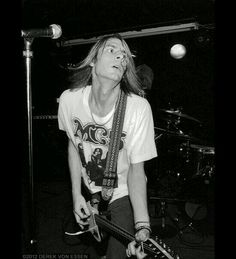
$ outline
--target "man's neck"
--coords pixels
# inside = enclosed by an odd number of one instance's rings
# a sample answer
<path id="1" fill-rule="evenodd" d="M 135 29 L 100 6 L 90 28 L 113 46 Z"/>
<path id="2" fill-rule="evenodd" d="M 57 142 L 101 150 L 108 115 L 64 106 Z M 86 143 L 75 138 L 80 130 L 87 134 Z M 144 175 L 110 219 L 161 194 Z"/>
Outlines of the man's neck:
<path id="1" fill-rule="evenodd" d="M 89 100 L 90 107 L 93 113 L 94 113 L 100 116 L 104 116 L 108 114 L 114 106 L 119 96 L 120 89 L 120 85 L 114 85 L 108 84 L 104 85 L 98 84 L 93 84 L 92 87 Z"/>

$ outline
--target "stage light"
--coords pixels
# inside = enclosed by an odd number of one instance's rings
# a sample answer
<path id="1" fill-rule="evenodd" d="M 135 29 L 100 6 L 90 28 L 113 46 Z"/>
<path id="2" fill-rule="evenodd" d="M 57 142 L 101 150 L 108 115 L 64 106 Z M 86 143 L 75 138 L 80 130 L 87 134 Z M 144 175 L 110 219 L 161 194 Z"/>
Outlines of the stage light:
<path id="1" fill-rule="evenodd" d="M 198 22 L 196 22 L 184 23 L 178 20 L 177 24 L 162 26 L 161 25 L 153 28 L 137 29 L 130 31 L 125 31 L 119 32 L 123 38 L 133 38 L 151 36 L 165 34 L 169 34 L 173 33 L 189 31 L 198 30 L 199 25 Z M 57 45 L 65 47 L 70 46 L 83 44 L 87 44 L 96 42 L 101 35 L 107 34 L 109 33 L 103 33 L 99 36 L 90 38 L 84 38 L 74 39 L 57 42 Z"/>
<path id="2" fill-rule="evenodd" d="M 170 50 L 170 54 L 173 58 L 178 59 L 180 59 L 184 57 L 186 53 L 186 49 L 184 45 L 180 44 L 176 44 L 172 46 Z"/>

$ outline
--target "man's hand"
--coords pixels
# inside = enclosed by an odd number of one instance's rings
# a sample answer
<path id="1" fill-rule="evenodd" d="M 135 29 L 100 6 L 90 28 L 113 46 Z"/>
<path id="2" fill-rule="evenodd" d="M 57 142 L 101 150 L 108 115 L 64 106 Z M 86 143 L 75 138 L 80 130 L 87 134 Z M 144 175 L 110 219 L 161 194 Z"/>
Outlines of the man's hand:
<path id="1" fill-rule="evenodd" d="M 142 242 L 145 242 L 150 236 L 150 231 L 146 229 L 142 229 L 136 233 L 135 236 L 135 240 L 129 243 L 127 249 L 126 248 L 126 253 L 128 257 L 131 257 L 131 255 L 135 255 L 137 258 L 138 259 L 142 259 L 146 257 L 148 255 L 146 254 L 145 254 L 143 249 Z"/>
<path id="2" fill-rule="evenodd" d="M 84 229 L 84 226 L 87 225 L 88 225 L 88 217 L 90 216 L 90 212 L 87 205 L 85 200 L 83 196 L 81 195 L 78 197 L 76 197 L 76 201 L 74 201 L 74 209 L 73 211 L 75 216 L 76 222 L 80 225 L 81 229 Z"/>

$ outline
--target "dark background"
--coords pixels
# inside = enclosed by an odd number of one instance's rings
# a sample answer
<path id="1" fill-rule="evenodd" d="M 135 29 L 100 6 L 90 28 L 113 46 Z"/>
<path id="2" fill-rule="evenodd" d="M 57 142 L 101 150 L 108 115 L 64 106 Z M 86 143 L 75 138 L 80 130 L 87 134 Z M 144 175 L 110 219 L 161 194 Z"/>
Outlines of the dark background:
<path id="1" fill-rule="evenodd" d="M 167 113 L 161 111 L 161 109 L 167 110 L 181 108 L 183 113 L 200 121 L 200 123 L 181 117 L 178 126 L 185 134 L 189 134 L 195 138 L 189 142 L 207 147 L 215 147 L 216 98 L 215 17 L 215 0 L 148 0 L 144 1 L 138 0 L 123 1 L 105 0 L 101 1 L 97 0 L 26 0 L 22 2 L 21 29 L 45 28 L 52 24 L 59 24 L 62 29 L 62 36 L 56 40 L 48 38 L 34 38 L 32 45 L 33 56 L 31 70 L 32 84 L 33 142 L 34 181 L 37 182 L 69 179 L 66 150 L 67 139 L 65 135 L 58 130 L 57 120 L 47 117 L 36 117 L 47 115 L 56 115 L 58 106 L 57 99 L 64 90 L 68 88 L 68 77 L 70 73 L 67 68 L 67 63 L 76 63 L 86 56 L 91 44 L 63 47 L 63 41 L 74 39 L 89 38 L 109 33 L 139 30 L 183 23 L 195 22 L 199 23 L 199 29 L 194 31 L 182 32 L 126 39 L 132 51 L 136 56 L 135 61 L 136 65 L 146 64 L 153 70 L 154 76 L 151 90 L 147 90 L 147 97 L 151 105 L 156 129 L 162 127 L 163 131 L 156 130 L 156 136 L 164 132 L 163 136 L 156 142 L 160 160 L 154 160 L 147 166 L 148 174 L 154 185 L 158 182 L 159 176 L 165 176 L 166 168 L 162 161 L 167 157 L 163 150 L 174 152 L 174 156 L 168 156 L 170 166 L 176 167 L 176 159 L 183 159 L 180 149 L 181 145 L 186 143 L 187 139 L 180 137 L 172 137 L 166 143 L 165 134 Z M 19 110 L 24 119 L 21 123 L 22 127 L 20 144 L 24 148 L 20 149 L 23 189 L 24 187 L 27 195 L 22 198 L 26 206 L 22 214 L 31 216 L 30 211 L 29 181 L 27 127 L 25 61 L 22 53 L 25 47 L 23 38 L 20 38 L 19 63 L 20 77 L 19 92 L 20 106 Z M 169 55 L 170 47 L 176 43 L 182 43 L 187 49 L 186 55 L 181 59 L 175 59 Z M 26 228 L 33 218 L 27 219 L 26 215 Z M 192 157 L 194 166 L 198 158 Z M 196 174 L 196 167 L 194 167 L 192 173 Z M 196 182 L 193 187 L 196 188 Z"/>
<path id="2" fill-rule="evenodd" d="M 64 163 L 65 157 L 66 139 L 62 132 L 59 132 L 56 119 L 47 117 L 47 115 L 56 115 L 58 106 L 57 99 L 64 90 L 68 88 L 68 77 L 70 73 L 67 68 L 68 63 L 76 64 L 86 56 L 91 44 L 68 46 L 62 45 L 65 41 L 75 39 L 87 39 L 105 34 L 117 32 L 138 31 L 144 29 L 194 22 L 199 24 L 198 30 L 141 37 L 130 38 L 126 39 L 132 51 L 136 55 L 135 60 L 136 65 L 145 64 L 151 68 L 154 74 L 151 90 L 147 90 L 147 98 L 151 104 L 157 136 L 164 133 L 162 137 L 156 141 L 159 154 L 162 158 L 163 148 L 179 154 L 181 145 L 187 143 L 188 139 L 173 135 L 167 143 L 165 137 L 167 128 L 168 110 L 181 108 L 183 114 L 194 118 L 200 122 L 180 116 L 180 122 L 176 125 L 184 134 L 192 136 L 189 143 L 206 147 L 215 147 L 216 73 L 215 46 L 215 2 L 211 0 L 194 0 L 190 1 L 182 0 L 115 1 L 83 0 L 76 1 L 56 0 L 46 1 L 26 0 L 22 2 L 21 29 L 47 28 L 51 24 L 59 24 L 62 29 L 62 35 L 59 39 L 43 38 L 35 38 L 30 46 L 34 56 L 31 60 L 31 81 L 33 125 L 34 160 L 36 176 L 46 175 L 54 177 L 52 172 L 48 175 L 46 169 L 53 166 L 55 173 L 55 164 L 59 161 Z M 20 78 L 21 83 L 18 87 L 20 104 L 17 108 L 24 117 L 21 143 L 24 148 L 22 152 L 27 154 L 22 160 L 23 172 L 27 174 L 28 160 L 27 153 L 28 146 L 27 133 L 27 101 L 26 96 L 25 61 L 23 55 L 25 44 L 23 38 L 20 38 Z M 170 54 L 170 47 L 176 43 L 182 43 L 186 48 L 186 55 L 181 59 L 174 59 Z M 173 115 L 172 120 L 178 118 Z M 58 173 L 63 171 L 57 169 Z M 35 116 L 45 116 L 40 118 Z M 156 167 L 156 162 L 152 166 Z"/>
<path id="3" fill-rule="evenodd" d="M 127 38 L 126 40 L 135 56 L 136 66 L 145 64 L 152 69 L 154 76 L 151 90 L 147 90 L 147 98 L 151 104 L 157 136 L 164 133 L 156 143 L 161 160 L 173 159 L 166 156 L 165 149 L 176 153 L 178 158 L 181 146 L 189 139 L 173 136 L 167 143 L 165 138 L 168 127 L 167 121 L 169 114 L 160 110 L 181 109 L 183 114 L 197 119 L 200 123 L 180 116 L 180 122 L 177 126 L 184 134 L 194 136 L 190 143 L 200 145 L 204 147 L 215 147 L 216 70 L 215 49 L 215 2 L 210 0 L 186 1 L 182 0 L 178 1 L 97 1 L 93 0 L 75 1 L 41 1 L 29 0 L 22 3 L 22 29 L 46 28 L 51 24 L 59 24 L 62 29 L 62 35 L 59 39 L 43 38 L 34 38 L 31 47 L 33 54 L 31 61 L 33 132 L 35 175 L 39 177 L 47 176 L 53 178 L 55 173 L 55 164 L 66 160 L 66 138 L 58 129 L 57 120 L 46 117 L 35 117 L 45 115 L 56 115 L 58 106 L 57 99 L 64 90 L 68 88 L 68 78 L 71 73 L 67 68 L 68 63 L 76 64 L 85 57 L 92 43 L 69 46 L 62 45 L 65 41 L 75 39 L 87 39 L 109 33 L 133 31 L 164 26 L 196 22 L 200 25 L 197 30 L 141 37 Z M 21 53 L 21 97 L 24 108 L 23 113 L 25 130 L 27 127 L 25 69 L 23 56 Z M 182 43 L 186 48 L 186 55 L 181 59 L 175 59 L 170 54 L 170 48 L 176 43 Z M 165 171 L 165 168 L 156 169 L 158 163 L 154 161 L 151 165 L 151 171 Z M 54 169 L 49 175 L 45 172 L 48 167 Z M 21 38 L 22 52 L 25 48 L 23 39 Z M 57 174 L 63 173 L 58 166 Z M 27 156 L 24 165 L 27 170 Z M 178 117 L 172 116 L 173 122 Z M 154 172 L 154 178 L 158 177 Z M 24 144 L 28 143 L 26 138 Z M 64 154 L 63 159 L 59 158 Z"/>
<path id="4" fill-rule="evenodd" d="M 152 106 L 156 127 L 166 127 L 165 122 L 159 120 L 162 115 L 159 109 L 182 108 L 182 112 L 201 121 L 201 125 L 192 124 L 185 127 L 184 123 L 192 122 L 183 118 L 180 125 L 186 134 L 194 130 L 194 135 L 202 139 L 205 145 L 214 145 L 215 125 L 215 43 L 215 24 L 214 1 L 203 0 L 193 1 L 136 1 L 97 1 L 93 0 L 75 1 L 40 1 L 30 0 L 22 2 L 22 29 L 39 28 L 44 28 L 51 24 L 59 24 L 62 28 L 62 36 L 56 40 L 45 38 L 35 38 L 32 44 L 33 57 L 32 62 L 32 89 L 33 115 L 57 114 L 57 104 L 56 100 L 64 89 L 68 87 L 67 80 L 69 73 L 65 68 L 67 63 L 76 63 L 86 56 L 91 44 L 66 47 L 61 46 L 61 42 L 72 39 L 81 38 L 89 38 L 113 32 L 122 32 L 182 23 L 199 22 L 199 30 L 135 38 L 126 39 L 132 50 L 136 56 L 135 61 L 137 66 L 141 64 L 146 64 L 153 70 L 154 78 L 151 90 L 147 92 L 147 96 Z M 169 55 L 170 47 L 176 43 L 181 43 L 186 47 L 187 53 L 182 59 L 175 59 Z M 22 39 L 22 51 L 24 46 Z M 24 83 L 20 86 L 25 88 Z"/>

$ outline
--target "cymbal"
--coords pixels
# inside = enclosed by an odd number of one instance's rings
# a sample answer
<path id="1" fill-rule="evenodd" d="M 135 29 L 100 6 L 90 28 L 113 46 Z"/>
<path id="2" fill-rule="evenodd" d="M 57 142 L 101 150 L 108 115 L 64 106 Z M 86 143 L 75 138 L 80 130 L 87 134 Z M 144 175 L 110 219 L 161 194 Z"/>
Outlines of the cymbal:
<path id="1" fill-rule="evenodd" d="M 179 117 L 181 117 L 187 119 L 192 120 L 196 122 L 201 123 L 199 120 L 193 117 L 183 113 L 178 110 L 175 111 L 173 110 L 160 109 L 160 110 L 169 114 L 172 115 Z"/>
<path id="2" fill-rule="evenodd" d="M 166 135 L 173 137 L 179 138 L 183 139 L 187 141 L 191 141 L 200 142 L 200 139 L 197 138 L 184 133 L 180 131 L 179 132 L 168 130 L 162 128 L 156 127 L 154 127 L 155 129 L 166 133 Z"/>

